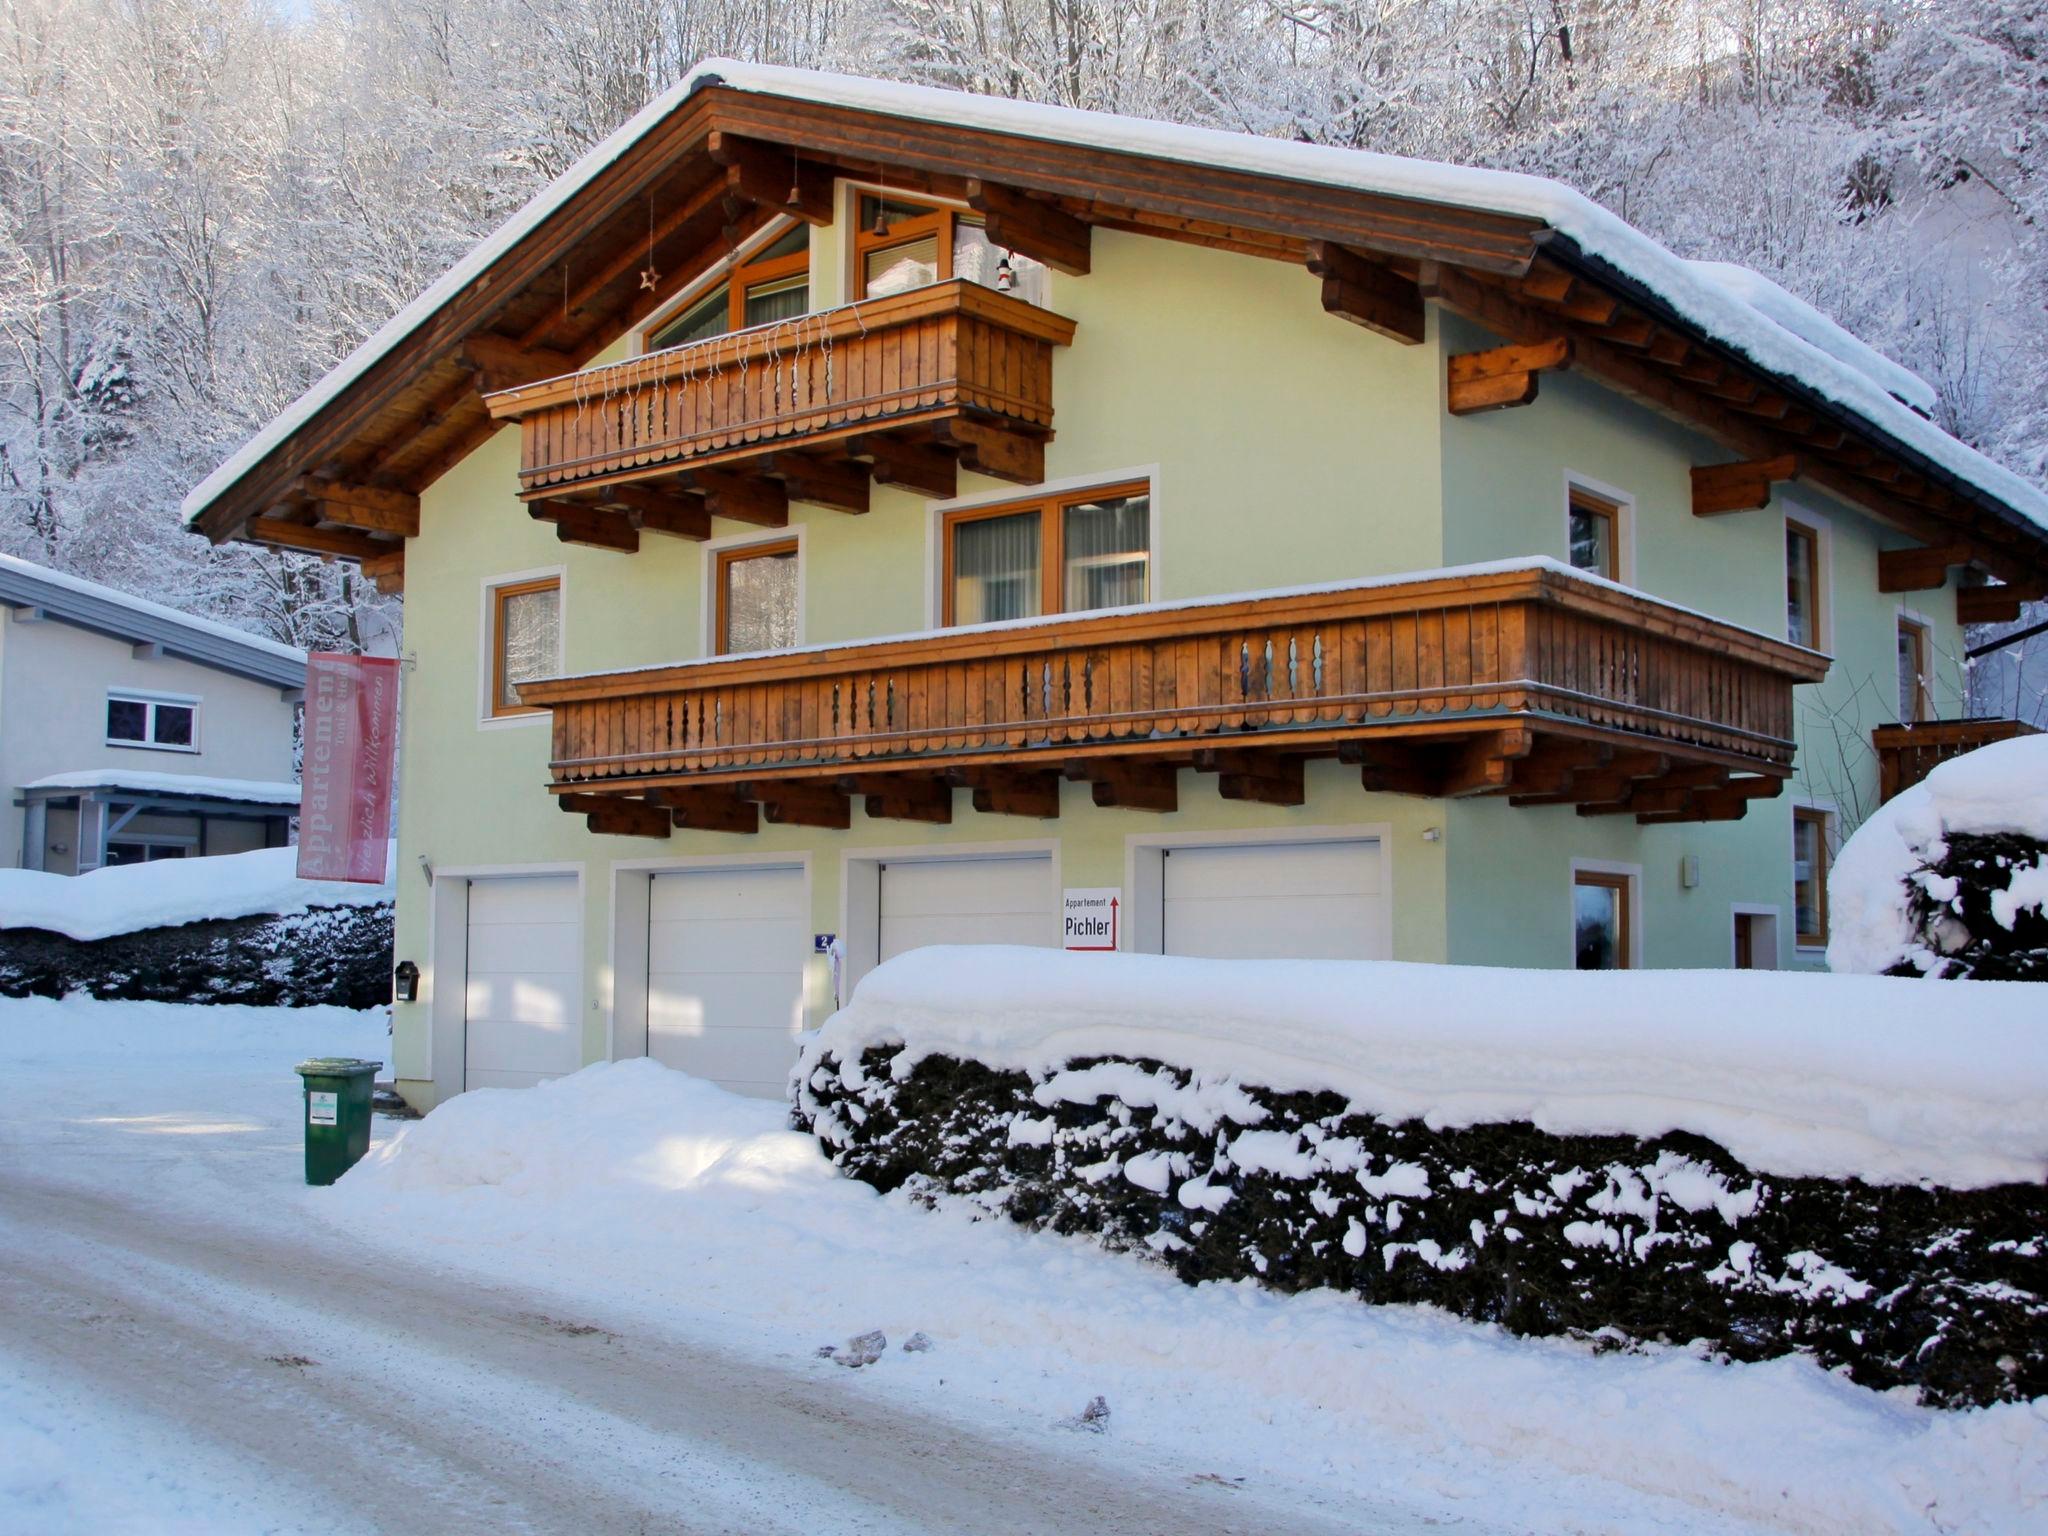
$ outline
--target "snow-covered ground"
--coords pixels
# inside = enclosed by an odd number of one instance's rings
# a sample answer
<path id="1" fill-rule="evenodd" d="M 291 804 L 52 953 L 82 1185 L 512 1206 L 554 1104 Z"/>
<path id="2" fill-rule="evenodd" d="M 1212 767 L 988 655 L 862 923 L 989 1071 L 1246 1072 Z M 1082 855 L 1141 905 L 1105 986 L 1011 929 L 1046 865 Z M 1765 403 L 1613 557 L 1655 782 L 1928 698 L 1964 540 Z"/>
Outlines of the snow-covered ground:
<path id="1" fill-rule="evenodd" d="M 2021 1531 L 2048 1516 L 2048 1404 L 1945 1415 L 1864 1391 L 1796 1360 L 1729 1369 L 1674 1349 L 1599 1357 L 1571 1342 L 1518 1340 L 1414 1308 L 1369 1309 L 1331 1294 L 1284 1298 L 1241 1285 L 1190 1289 L 1132 1259 L 875 1194 L 834 1175 L 775 1105 L 736 1099 L 645 1062 L 599 1067 L 534 1092 L 468 1094 L 396 1138 L 383 1120 L 371 1161 L 330 1192 L 299 1186 L 296 1058 L 316 1053 L 386 1054 L 374 1015 L 0 1001 L 0 1075 L 14 1091 L 0 1125 L 0 1283 L 37 1284 L 51 1314 L 0 1332 L 0 1530 L 375 1529 L 407 1480 L 494 1491 L 484 1526 L 549 1528 L 548 1491 L 573 1487 L 583 1529 L 631 1528 L 622 1510 L 688 1530 L 1148 1529 L 1394 1531 Z M 281 1442 L 367 1469 L 359 1502 L 294 1497 L 317 1474 L 276 1460 Z M 854 1371 L 814 1353 L 872 1328 L 890 1338 L 879 1362 Z M 93 1343 L 143 1351 L 134 1379 L 92 1374 Z M 209 1381 L 247 1393 L 247 1423 L 204 1407 Z M 727 1445 L 687 1416 L 706 1407 L 747 1434 Z M 1111 1411 L 1101 1435 L 1068 1422 L 1097 1394 Z M 248 1366 L 217 1363 L 247 1331 Z M 291 1350 L 324 1362 L 300 1368 L 265 1360 Z M 1072 1518 L 1032 1505 L 1052 1488 Z"/>

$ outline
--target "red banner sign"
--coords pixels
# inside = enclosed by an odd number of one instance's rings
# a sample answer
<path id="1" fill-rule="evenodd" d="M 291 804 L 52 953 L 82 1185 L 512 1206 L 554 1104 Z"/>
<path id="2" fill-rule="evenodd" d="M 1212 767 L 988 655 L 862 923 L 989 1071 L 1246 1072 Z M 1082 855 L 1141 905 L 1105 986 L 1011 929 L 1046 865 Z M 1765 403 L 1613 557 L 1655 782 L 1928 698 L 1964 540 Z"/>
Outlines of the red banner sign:
<path id="1" fill-rule="evenodd" d="M 381 884 L 386 877 L 395 773 L 399 666 L 397 659 L 313 652 L 308 659 L 297 874 L 302 878 Z"/>

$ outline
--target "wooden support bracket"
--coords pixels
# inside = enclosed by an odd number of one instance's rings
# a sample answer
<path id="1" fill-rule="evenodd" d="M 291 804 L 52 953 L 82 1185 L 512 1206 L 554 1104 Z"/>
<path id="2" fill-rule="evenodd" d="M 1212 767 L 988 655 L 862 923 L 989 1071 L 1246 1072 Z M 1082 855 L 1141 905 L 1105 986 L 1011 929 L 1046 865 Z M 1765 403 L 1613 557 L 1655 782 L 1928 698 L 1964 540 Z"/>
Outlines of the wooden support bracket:
<path id="1" fill-rule="evenodd" d="M 952 499 L 957 493 L 957 462 L 951 455 L 933 446 L 880 435 L 857 439 L 851 451 L 872 460 L 872 478 L 883 485 L 915 492 L 938 499 Z"/>
<path id="2" fill-rule="evenodd" d="M 1207 749 L 1196 752 L 1195 765 L 1200 771 L 1217 773 L 1219 795 L 1226 800 L 1294 807 L 1305 804 L 1304 759 L 1297 755 L 1266 751 L 1255 752 L 1237 749 Z"/>
<path id="3" fill-rule="evenodd" d="M 361 574 L 374 583 L 380 593 L 388 596 L 402 595 L 404 588 L 404 551 L 400 549 L 366 558 L 360 563 Z"/>
<path id="4" fill-rule="evenodd" d="M 1774 483 L 1797 480 L 1803 469 L 1797 455 L 1787 454 L 1771 458 L 1692 468 L 1691 473 L 1694 516 L 1704 517 L 1764 508 L 1769 504 Z"/>
<path id="5" fill-rule="evenodd" d="M 711 513 L 702 497 L 685 494 L 672 494 L 646 487 L 628 484 L 606 487 L 598 494 L 601 502 L 622 512 L 631 526 L 637 530 L 700 542 L 710 538 Z"/>
<path id="6" fill-rule="evenodd" d="M 726 168 L 727 195 L 742 202 L 794 217 L 814 225 L 832 224 L 835 167 L 804 158 L 796 151 L 715 129 L 707 138 L 707 152 L 714 162 Z"/>
<path id="7" fill-rule="evenodd" d="M 1036 485 L 1044 480 L 1044 440 L 991 422 L 955 416 L 937 423 L 937 432 L 958 447 L 961 466 L 986 475 L 1026 485 Z"/>
<path id="8" fill-rule="evenodd" d="M 789 499 L 827 507 L 853 514 L 866 514 L 870 508 L 870 478 L 866 466 L 847 460 L 836 460 L 795 453 L 775 453 L 761 461 L 765 473 L 781 479 Z"/>
<path id="9" fill-rule="evenodd" d="M 973 809 L 979 814 L 997 814 L 1042 819 L 1057 819 L 1060 813 L 1060 777 L 1054 770 L 975 769 L 953 770 L 947 776 L 952 782 L 971 789 Z"/>
<path id="10" fill-rule="evenodd" d="M 749 782 L 741 786 L 740 793 L 760 802 L 767 821 L 777 825 L 794 825 L 845 831 L 852 824 L 849 798 L 836 788 L 813 781 L 788 781 L 783 782 Z"/>
<path id="11" fill-rule="evenodd" d="M 781 482 L 753 477 L 721 469 L 704 469 L 691 472 L 689 479 L 692 486 L 704 495 L 712 516 L 769 528 L 785 528 L 788 523 L 789 493 Z"/>
<path id="12" fill-rule="evenodd" d="M 844 792 L 863 795 L 865 813 L 872 819 L 906 820 L 945 826 L 952 822 L 953 790 L 950 784 L 933 775 L 902 773 L 854 775 L 837 781 Z"/>
<path id="13" fill-rule="evenodd" d="M 567 793 L 557 796 L 558 807 L 565 812 L 585 814 L 588 831 L 598 835 L 636 836 L 662 839 L 670 836 L 673 823 L 669 811 L 638 798 L 616 795 L 580 793 Z"/>
<path id="14" fill-rule="evenodd" d="M 360 561 L 388 553 L 401 547 L 375 539 L 366 533 L 349 529 L 322 528 L 265 516 L 250 519 L 243 536 L 254 542 L 281 547 L 300 552 Z"/>
<path id="15" fill-rule="evenodd" d="M 1973 557 L 1967 544 L 1952 543 L 1921 547 L 1880 551 L 1878 559 L 1878 591 L 1886 594 L 1938 589 L 1946 584 L 1948 567 L 1967 565 Z"/>
<path id="16" fill-rule="evenodd" d="M 465 339 L 457 361 L 474 375 L 477 391 L 487 395 L 575 372 L 581 361 L 565 352 L 522 344 L 517 340 L 482 331 Z"/>
<path id="17" fill-rule="evenodd" d="M 1102 759 L 1068 762 L 1064 770 L 1069 779 L 1090 783 L 1093 801 L 1098 808 L 1122 808 L 1169 814 L 1178 809 L 1176 772 L 1172 766 Z"/>
<path id="18" fill-rule="evenodd" d="M 1306 246 L 1306 268 L 1322 280 L 1321 300 L 1324 310 L 1403 344 L 1419 344 L 1425 339 L 1425 315 L 1421 286 L 1380 263 L 1369 261 L 1335 242 L 1312 240 Z"/>
<path id="19" fill-rule="evenodd" d="M 1509 345 L 1475 353 L 1454 355 L 1448 359 L 1448 410 L 1458 416 L 1530 404 L 1537 398 L 1540 373 L 1570 367 L 1574 343 L 1568 337 L 1560 336 L 1539 342 Z"/>
<path id="20" fill-rule="evenodd" d="M 710 787 L 670 787 L 648 791 L 647 800 L 667 810 L 677 828 L 737 834 L 753 834 L 758 832 L 760 816 L 759 806 L 728 790 Z"/>
<path id="21" fill-rule="evenodd" d="M 1090 225 L 1084 220 L 1013 189 L 971 177 L 965 183 L 965 199 L 971 208 L 983 215 L 987 236 L 994 245 L 1019 253 L 1069 275 L 1087 275 L 1091 270 Z"/>
<path id="22" fill-rule="evenodd" d="M 304 477 L 293 489 L 312 508 L 318 525 L 405 537 L 416 537 L 419 531 L 420 503 L 417 495 L 385 488 L 347 484 L 325 477 Z"/>
<path id="23" fill-rule="evenodd" d="M 1956 594 L 1957 621 L 1962 624 L 2010 623 L 2019 619 L 2023 604 L 2048 598 L 2048 584 L 2008 584 L 1961 587 Z"/>
<path id="24" fill-rule="evenodd" d="M 527 503 L 529 514 L 537 520 L 555 523 L 558 542 L 635 554 L 639 547 L 639 533 L 625 514 L 603 510 L 591 504 L 556 500 L 536 500 Z"/>
<path id="25" fill-rule="evenodd" d="M 1457 798 L 1490 793 L 1507 789 L 1511 782 L 1515 762 L 1530 755 L 1534 745 L 1534 733 L 1524 726 L 1487 732 L 1455 745 L 1449 752 L 1438 791 L 1444 797 Z"/>

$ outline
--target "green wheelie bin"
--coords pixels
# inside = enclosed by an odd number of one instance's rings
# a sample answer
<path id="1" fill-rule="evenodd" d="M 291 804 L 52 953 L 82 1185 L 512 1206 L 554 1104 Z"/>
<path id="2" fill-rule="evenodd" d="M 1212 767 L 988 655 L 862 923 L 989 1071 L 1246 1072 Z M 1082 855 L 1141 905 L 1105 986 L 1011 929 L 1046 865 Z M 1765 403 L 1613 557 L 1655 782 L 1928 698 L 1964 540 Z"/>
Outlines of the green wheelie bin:
<path id="1" fill-rule="evenodd" d="M 369 1144 L 373 1082 L 381 1062 L 347 1058 L 318 1058 L 302 1062 L 295 1070 L 302 1077 L 304 1094 L 304 1163 L 306 1183 L 318 1186 L 331 1185 L 366 1153 Z"/>

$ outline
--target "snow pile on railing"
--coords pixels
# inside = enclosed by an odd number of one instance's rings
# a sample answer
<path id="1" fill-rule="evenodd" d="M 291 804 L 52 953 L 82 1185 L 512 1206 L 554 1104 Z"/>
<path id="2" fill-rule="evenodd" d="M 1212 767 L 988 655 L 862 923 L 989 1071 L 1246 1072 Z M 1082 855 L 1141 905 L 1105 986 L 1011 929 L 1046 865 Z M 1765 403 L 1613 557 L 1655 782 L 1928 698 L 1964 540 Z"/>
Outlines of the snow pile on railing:
<path id="1" fill-rule="evenodd" d="M 1383 1120 L 1419 1119 L 1433 1129 L 1526 1120 L 1554 1134 L 1658 1136 L 1680 1130 L 1711 1138 L 1751 1168 L 1776 1174 L 1969 1188 L 2048 1179 L 2048 995 L 2025 983 L 1955 982 L 1934 993 L 1919 981 L 1788 972 L 1547 972 L 1380 962 L 1224 961 L 961 946 L 912 951 L 867 974 L 850 1003 L 809 1040 L 795 1073 L 800 1109 L 818 1112 L 808 1079 L 828 1058 L 843 1079 L 870 1046 L 903 1046 L 892 1069 L 900 1079 L 926 1056 L 952 1057 L 1044 1077 L 1072 1062 L 1103 1058 L 1158 1061 L 1191 1072 L 1204 1093 L 1236 1082 L 1284 1092 L 1332 1091 Z"/>
<path id="2" fill-rule="evenodd" d="M 0 870 L 0 928 L 39 929 L 87 942 L 149 929 L 265 914 L 294 915 L 321 908 L 383 905 L 394 901 L 395 843 L 383 885 L 301 880 L 296 875 L 297 849 L 292 847 L 110 867 L 74 877 L 27 870 Z"/>
<path id="3" fill-rule="evenodd" d="M 1943 950 L 1930 946 L 1914 913 L 1916 887 L 1945 903 L 1958 898 L 1954 880 L 1929 870 L 1944 859 L 1950 837 L 2006 834 L 2048 844 L 2048 733 L 1996 742 L 1936 766 L 1923 782 L 1901 793 L 1866 820 L 1839 850 L 1828 879 L 1831 935 L 1826 959 L 1837 972 L 1880 973 L 1905 963 L 1930 973 L 1942 966 Z M 2048 902 L 2048 862 L 2038 858 L 2004 871 L 2004 890 L 1993 895 L 1990 916 L 2010 934 L 2021 911 L 2040 912 Z M 2048 991 L 2036 995 L 2036 1021 L 2048 1030 Z"/>

